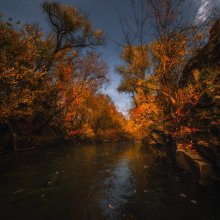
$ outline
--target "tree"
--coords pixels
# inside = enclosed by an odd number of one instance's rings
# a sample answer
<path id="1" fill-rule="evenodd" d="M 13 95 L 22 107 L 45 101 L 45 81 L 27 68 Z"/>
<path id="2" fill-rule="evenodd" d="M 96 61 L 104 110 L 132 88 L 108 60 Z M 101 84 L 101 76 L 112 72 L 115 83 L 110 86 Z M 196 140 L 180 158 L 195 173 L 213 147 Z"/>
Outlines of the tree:
<path id="1" fill-rule="evenodd" d="M 126 92 L 131 93 L 134 101 L 135 92 L 136 94 L 139 80 L 144 80 L 146 77 L 146 73 L 148 69 L 149 65 L 149 63 L 147 51 L 147 46 L 143 46 L 139 45 L 141 46 L 125 46 L 121 55 L 121 59 L 126 63 L 126 66 L 119 66 L 118 65 L 117 70 L 120 75 L 122 79 L 121 83 L 117 89 L 122 92 Z"/>
<path id="2" fill-rule="evenodd" d="M 0 40 L 0 56 L 2 61 L 0 65 L 0 114 L 1 124 L 6 125 L 11 132 L 12 137 L 16 136 L 16 125 L 18 126 L 19 121 L 30 119 L 37 107 L 35 104 L 36 100 L 45 93 L 45 83 L 44 85 L 45 73 L 43 70 L 36 70 L 37 59 L 39 55 L 38 50 L 38 45 L 43 44 L 41 40 L 41 33 L 36 31 L 34 26 L 25 25 L 21 27 L 18 26 L 18 31 L 12 22 L 8 23 L 1 19 L 0 28 L 1 35 Z M 14 140 L 14 146 L 16 149 L 16 144 Z"/>
<path id="3" fill-rule="evenodd" d="M 35 135 L 45 135 L 50 133 L 59 131 L 59 134 L 65 133 L 64 119 L 74 112 L 77 116 L 74 122 L 77 126 L 86 128 L 85 119 L 88 115 L 86 108 L 90 105 L 89 101 L 103 84 L 107 82 L 107 70 L 106 65 L 99 54 L 93 51 L 95 47 L 102 44 L 104 40 L 102 31 L 94 29 L 87 17 L 82 14 L 77 8 L 60 4 L 55 2 L 49 3 L 45 1 L 42 5 L 42 10 L 46 13 L 52 32 L 46 35 L 40 30 L 38 25 L 23 24 L 14 24 L 12 20 L 8 22 L 3 19 L 0 22 L 0 57 L 2 61 L 0 65 L 0 117 L 1 121 L 0 126 L 0 130 L 7 133 L 9 130 L 14 141 L 14 148 L 18 147 L 15 139 L 19 140 L 23 139 L 22 146 L 33 145 L 27 141 Z"/>
<path id="4" fill-rule="evenodd" d="M 77 8 L 71 6 L 67 6 L 56 2 L 49 2 L 45 1 L 42 5 L 42 10 L 46 13 L 49 23 L 56 38 L 56 44 L 54 52 L 56 53 L 59 51 L 67 49 L 72 49 L 93 48 L 102 44 L 104 39 L 103 36 L 103 32 L 100 30 L 94 30 L 90 22 L 87 17 L 80 12 Z"/>
<path id="5" fill-rule="evenodd" d="M 182 77 L 183 70 L 190 58 L 194 56 L 207 40 L 208 32 L 209 15 L 205 17 L 208 19 L 202 21 L 200 16 L 195 17 L 193 11 L 196 12 L 196 7 L 190 6 L 187 1 L 177 0 L 131 0 L 132 12 L 130 19 L 121 20 L 124 40 L 123 50 L 121 56 L 124 64 L 116 68 L 121 76 L 120 91 L 131 93 L 134 101 L 134 107 L 132 108 L 130 116 L 136 126 L 145 131 L 146 136 L 153 129 L 163 130 L 164 133 L 175 139 L 174 130 L 178 130 L 178 122 L 174 123 L 175 119 L 185 120 L 177 116 L 180 108 L 184 108 L 188 105 L 191 112 L 193 106 L 189 103 L 193 102 L 195 104 L 198 100 L 198 88 L 194 87 L 183 90 L 180 87 L 180 80 Z M 134 53 L 138 50 L 142 52 Z M 188 95 L 183 94 L 188 91 Z M 180 124 L 184 123 L 181 120 Z"/>
<path id="6" fill-rule="evenodd" d="M 93 106 L 93 100 L 95 95 L 98 91 L 102 85 L 108 81 L 107 76 L 107 68 L 105 63 L 97 53 L 92 52 L 88 52 L 86 56 L 77 57 L 67 64 L 62 62 L 56 72 L 57 76 L 56 82 L 57 86 L 60 90 L 59 97 L 59 105 L 62 110 L 63 108 L 63 115 L 65 123 L 68 127 L 68 133 L 74 133 L 73 130 L 80 130 L 84 123 L 87 123 L 89 114 L 91 113 Z"/>

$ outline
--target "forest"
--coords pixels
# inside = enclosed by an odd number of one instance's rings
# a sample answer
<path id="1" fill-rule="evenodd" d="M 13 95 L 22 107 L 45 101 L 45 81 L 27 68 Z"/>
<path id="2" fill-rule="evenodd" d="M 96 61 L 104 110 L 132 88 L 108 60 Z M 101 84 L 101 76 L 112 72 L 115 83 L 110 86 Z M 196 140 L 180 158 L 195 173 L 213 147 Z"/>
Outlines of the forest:
<path id="1" fill-rule="evenodd" d="M 205 158 L 212 162 L 216 167 L 220 168 L 220 144 L 219 135 L 220 131 L 219 110 L 220 86 L 219 88 L 220 70 L 220 30 L 219 11 L 203 9 L 200 13 L 195 16 L 192 12 L 193 5 L 187 5 L 185 1 L 178 0 L 174 1 L 140 1 L 138 5 L 136 1 L 131 1 L 132 9 L 133 13 L 129 20 L 121 21 L 122 31 L 124 39 L 123 50 L 120 57 L 124 61 L 124 65 L 120 65 L 116 68 L 122 79 L 118 89 L 119 91 L 129 93 L 133 101 L 133 106 L 130 110 L 129 120 L 127 122 L 127 128 L 131 127 L 133 135 L 143 140 L 147 145 L 151 145 L 163 150 L 172 158 L 176 159 L 176 152 L 179 150 L 188 150 Z"/>
<path id="2" fill-rule="evenodd" d="M 27 148 L 51 144 L 60 139 L 77 139 L 78 141 L 88 140 L 86 141 L 126 138 L 125 125 L 125 119 L 123 115 L 119 113 L 111 99 L 106 95 L 100 93 L 100 88 L 108 82 L 107 69 L 107 65 L 95 48 L 104 43 L 104 33 L 100 30 L 95 30 L 89 20 L 77 8 L 60 4 L 55 2 L 50 3 L 46 2 L 42 4 L 42 10 L 47 16 L 51 31 L 48 35 L 41 31 L 38 24 L 22 24 L 18 22 L 14 22 L 12 18 L 6 21 L 2 15 L 1 20 L 0 55 L 1 62 L 0 67 L 1 71 L 0 80 L 0 116 L 1 148 L 6 149 L 11 148 L 15 149 L 23 148 Z"/>
<path id="3" fill-rule="evenodd" d="M 74 6 L 70 6 L 55 2 L 44 2 L 41 6 L 42 11 L 46 16 L 51 31 L 47 34 L 42 31 L 39 24 L 24 24 L 1 16 L 0 25 L 0 55 L 1 59 L 0 68 L 0 131 L 1 135 L 0 148 L 3 151 L 33 148 L 53 144 L 58 141 L 70 140 L 77 142 L 90 142 L 143 140 L 147 144 L 159 147 L 165 147 L 167 152 L 172 154 L 178 149 L 190 149 L 205 155 L 219 166 L 220 160 L 219 137 L 219 28 L 218 11 L 201 12 L 199 16 L 186 15 L 187 8 L 184 1 L 176 0 L 171 5 L 171 1 L 131 0 L 132 13 L 129 19 L 120 20 L 122 32 L 123 41 L 120 45 L 122 65 L 117 65 L 116 70 L 122 79 L 117 91 L 129 94 L 133 102 L 127 117 L 118 111 L 114 103 L 109 96 L 101 92 L 101 88 L 107 85 L 109 81 L 107 64 L 103 59 L 101 53 L 97 49 L 105 43 L 106 37 L 104 31 L 94 28 L 86 15 Z"/>
<path id="4" fill-rule="evenodd" d="M 170 219 L 191 220 L 219 220 L 220 187 L 220 36 L 220 6 L 217 1 L 189 0 L 129 0 L 127 5 L 120 0 L 117 6 L 122 8 L 124 13 L 118 17 L 117 24 L 120 28 L 121 39 L 113 39 L 114 32 L 115 1 L 99 0 L 85 1 L 79 2 L 92 11 L 92 6 L 97 9 L 97 15 L 91 19 L 88 14 L 75 4 L 67 4 L 65 0 L 55 1 L 41 1 L 39 10 L 46 23 L 26 23 L 0 13 L 0 208 L 0 219 L 21 220 L 62 220 L 94 220 L 102 219 L 111 220 L 166 220 Z M 119 106 L 127 101 L 116 96 L 122 95 L 129 98 L 130 104 L 124 112 Z M 93 23 L 93 18 L 106 25 L 106 30 L 99 29 Z M 118 48 L 118 57 L 109 57 L 105 54 Z M 112 64 L 115 58 L 117 62 L 112 72 Z M 19 4 L 28 5 L 25 1 L 21 0 Z M 110 11 L 98 11 L 99 7 Z M 114 77 L 120 79 L 116 88 L 117 81 Z M 106 19 L 110 16 L 113 20 Z"/>

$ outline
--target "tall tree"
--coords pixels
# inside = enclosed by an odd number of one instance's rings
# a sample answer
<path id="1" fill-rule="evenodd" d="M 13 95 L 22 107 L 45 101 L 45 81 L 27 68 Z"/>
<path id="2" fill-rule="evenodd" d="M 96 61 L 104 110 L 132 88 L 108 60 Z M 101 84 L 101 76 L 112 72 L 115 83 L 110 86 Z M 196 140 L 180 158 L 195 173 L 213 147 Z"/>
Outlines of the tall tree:
<path id="1" fill-rule="evenodd" d="M 14 141 L 14 148 L 16 148 L 16 135 L 19 140 L 23 138 L 22 146 L 29 145 L 28 140 L 33 135 L 37 135 L 50 132 L 55 128 L 59 130 L 63 127 L 64 119 L 71 109 L 77 110 L 78 114 L 82 109 L 77 107 L 77 101 L 81 99 L 85 102 L 87 94 L 91 93 L 95 94 L 100 87 L 107 81 L 107 74 L 106 65 L 99 54 L 91 50 L 105 42 L 102 30 L 95 30 L 87 17 L 82 14 L 77 8 L 54 2 L 43 2 L 42 8 L 47 17 L 52 30 L 50 34 L 46 35 L 39 29 L 38 25 L 23 24 L 14 24 L 12 20 L 6 21 L 1 18 L 0 25 L 0 56 L 2 61 L 0 65 L 0 120 L 1 118 L 0 129 L 6 133 L 9 129 Z"/>
<path id="2" fill-rule="evenodd" d="M 183 70 L 188 60 L 196 54 L 199 48 L 203 46 L 207 40 L 208 32 L 208 27 L 210 20 L 206 10 L 198 16 L 194 16 L 197 11 L 196 7 L 186 0 L 131 0 L 132 13 L 128 20 L 121 20 L 124 43 L 121 57 L 124 64 L 116 68 L 121 76 L 121 83 L 119 87 L 119 91 L 128 92 L 132 94 L 135 106 L 131 109 L 131 118 L 139 125 L 142 131 L 145 126 L 146 134 L 150 127 L 162 130 L 167 134 L 172 135 L 177 125 L 173 121 L 176 116 L 177 109 L 180 108 L 180 100 L 184 103 L 193 99 L 194 104 L 198 99 L 197 88 L 188 88 L 190 98 L 183 95 L 179 85 Z M 142 52 L 134 53 L 137 49 Z M 200 19 L 205 15 L 206 19 Z M 183 97 L 186 99 L 184 102 Z"/>

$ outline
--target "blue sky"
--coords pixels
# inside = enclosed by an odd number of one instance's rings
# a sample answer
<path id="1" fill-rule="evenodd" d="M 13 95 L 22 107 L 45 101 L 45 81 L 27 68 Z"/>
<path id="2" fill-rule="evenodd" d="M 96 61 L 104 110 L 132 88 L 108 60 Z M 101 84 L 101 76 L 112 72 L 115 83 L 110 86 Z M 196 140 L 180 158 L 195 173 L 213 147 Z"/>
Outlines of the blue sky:
<path id="1" fill-rule="evenodd" d="M 66 4 L 74 5 L 80 8 L 84 12 L 88 14 L 91 21 L 96 28 L 103 29 L 109 38 L 107 40 L 106 45 L 102 48 L 103 56 L 109 67 L 109 75 L 111 82 L 107 89 L 104 90 L 104 92 L 110 95 L 113 100 L 120 111 L 126 114 L 126 110 L 130 105 L 130 99 L 128 95 L 117 92 L 117 87 L 120 81 L 119 76 L 115 72 L 115 66 L 121 63 L 119 57 L 121 48 L 115 45 L 111 39 L 118 42 L 122 41 L 122 34 L 119 20 L 119 16 L 125 16 L 129 14 L 129 0 L 56 0 L 59 2 Z M 43 30 L 47 29 L 47 23 L 45 18 L 41 11 L 40 6 L 43 1 L 41 0 L 0 0 L 0 11 L 7 17 L 11 17 L 15 20 L 20 20 L 23 22 L 37 22 L 45 29 Z M 220 6 L 220 0 L 191 0 L 196 2 L 201 10 L 208 2 L 211 2 L 219 6 Z"/>

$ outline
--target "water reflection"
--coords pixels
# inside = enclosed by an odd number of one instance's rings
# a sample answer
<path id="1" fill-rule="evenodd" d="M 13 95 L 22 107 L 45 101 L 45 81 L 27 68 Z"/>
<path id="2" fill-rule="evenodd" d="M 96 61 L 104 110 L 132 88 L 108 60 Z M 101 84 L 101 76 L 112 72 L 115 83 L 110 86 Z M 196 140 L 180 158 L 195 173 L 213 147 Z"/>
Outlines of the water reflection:
<path id="1" fill-rule="evenodd" d="M 201 188 L 194 182 L 189 174 L 182 173 L 168 164 L 154 160 L 154 153 L 148 148 L 137 145 L 112 145 L 105 144 L 106 145 L 69 146 L 51 149 L 44 149 L 36 151 L 11 155 L 0 162 L 0 219 L 24 220 L 27 219 L 41 220 L 52 219 L 79 220 L 124 219 L 193 219 L 216 219 L 220 219 L 220 215 L 218 212 L 220 201 L 220 193 L 218 189 L 205 189 Z M 197 203 L 190 202 L 195 200 Z"/>

